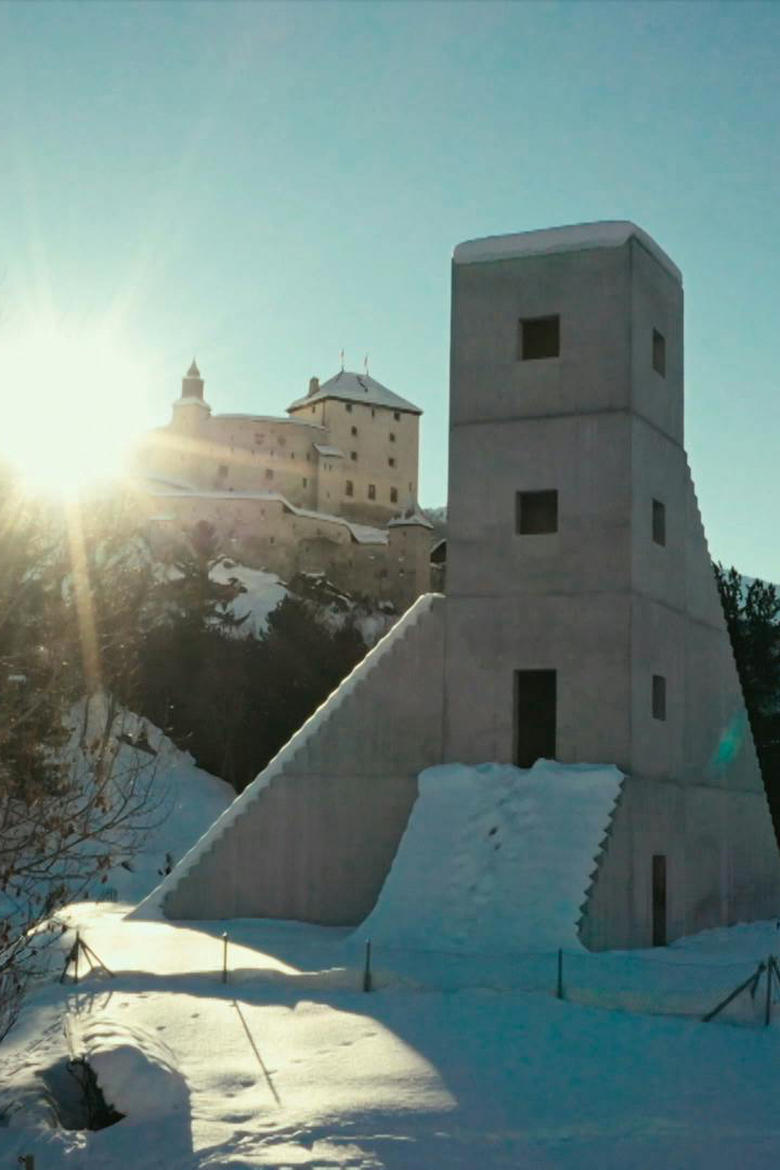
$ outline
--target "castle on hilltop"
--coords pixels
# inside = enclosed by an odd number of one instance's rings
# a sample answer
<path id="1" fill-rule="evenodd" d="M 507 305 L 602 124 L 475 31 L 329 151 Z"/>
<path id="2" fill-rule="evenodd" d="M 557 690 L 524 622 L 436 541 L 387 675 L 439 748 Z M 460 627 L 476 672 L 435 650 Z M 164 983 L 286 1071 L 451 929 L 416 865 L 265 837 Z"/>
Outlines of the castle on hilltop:
<path id="1" fill-rule="evenodd" d="M 194 359 L 182 381 L 181 395 L 174 403 L 170 423 L 147 434 L 136 455 L 136 465 L 149 506 L 148 524 L 157 542 L 171 541 L 200 520 L 213 524 L 230 554 L 288 578 L 298 572 L 324 572 L 338 587 L 405 607 L 430 586 L 430 523 L 417 506 L 420 409 L 367 375 L 342 370 L 323 384 L 312 377 L 307 394 L 287 407 L 288 417 L 242 414 L 214 414 L 204 395 L 204 380 Z"/>

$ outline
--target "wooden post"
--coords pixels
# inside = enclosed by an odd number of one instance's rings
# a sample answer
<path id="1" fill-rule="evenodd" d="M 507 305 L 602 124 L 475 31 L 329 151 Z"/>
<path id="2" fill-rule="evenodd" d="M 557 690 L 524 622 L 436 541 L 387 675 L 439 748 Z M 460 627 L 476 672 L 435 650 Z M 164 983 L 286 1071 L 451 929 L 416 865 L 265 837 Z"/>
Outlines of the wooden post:
<path id="1" fill-rule="evenodd" d="M 78 979 L 79 953 L 81 948 L 80 934 L 77 930 L 74 951 L 74 983 L 78 984 Z"/>
<path id="2" fill-rule="evenodd" d="M 714 1018 L 727 1006 L 743 991 L 749 987 L 755 980 L 759 979 L 765 967 L 764 961 L 761 961 L 757 969 L 752 975 L 736 988 L 713 1009 L 702 1017 L 702 1022 L 708 1022 Z"/>
<path id="3" fill-rule="evenodd" d="M 367 993 L 372 991 L 371 957 L 371 940 L 367 939 L 366 943 L 365 958 L 365 963 L 363 981 L 363 991 Z"/>
<path id="4" fill-rule="evenodd" d="M 227 959 L 228 937 L 227 932 L 223 932 L 222 936 L 223 944 L 223 958 L 222 981 L 223 983 L 227 983 L 228 976 L 227 971 Z"/>
<path id="5" fill-rule="evenodd" d="M 766 975 L 767 981 L 765 1007 L 765 1016 L 764 1025 L 767 1026 L 771 1023 L 771 1013 L 773 962 L 771 954 L 766 962 Z"/>
<path id="6" fill-rule="evenodd" d="M 563 987 L 563 951 L 559 947 L 557 962 L 557 983 L 556 994 L 557 998 L 562 1000 L 564 998 Z"/>

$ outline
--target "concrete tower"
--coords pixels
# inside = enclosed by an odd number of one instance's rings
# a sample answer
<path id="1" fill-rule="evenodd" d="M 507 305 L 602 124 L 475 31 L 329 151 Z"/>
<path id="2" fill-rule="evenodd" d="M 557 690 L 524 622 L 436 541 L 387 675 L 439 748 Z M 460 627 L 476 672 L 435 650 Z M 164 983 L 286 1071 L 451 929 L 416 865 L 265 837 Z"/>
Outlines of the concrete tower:
<path id="1" fill-rule="evenodd" d="M 636 226 L 618 221 L 473 241 L 455 248 L 453 273 L 450 469 L 444 758 L 469 762 L 500 760 L 527 766 L 537 757 L 615 763 L 628 777 L 582 926 L 591 945 L 639 945 L 713 924 L 773 914 L 778 908 L 778 855 L 683 444 L 683 292 L 680 272 L 660 248 Z"/>
<path id="2" fill-rule="evenodd" d="M 539 758 L 617 765 L 626 777 L 582 907 L 579 935 L 590 948 L 645 946 L 720 924 L 772 916 L 780 910 L 780 861 L 683 445 L 683 298 L 680 271 L 650 238 L 631 223 L 602 223 L 474 241 L 456 247 L 453 266 L 450 468 L 447 594 L 422 597 L 295 736 L 174 871 L 157 894 L 171 917 L 269 916 L 355 924 L 373 907 L 414 802 L 417 772 L 433 762 L 514 762 L 526 767 Z"/>

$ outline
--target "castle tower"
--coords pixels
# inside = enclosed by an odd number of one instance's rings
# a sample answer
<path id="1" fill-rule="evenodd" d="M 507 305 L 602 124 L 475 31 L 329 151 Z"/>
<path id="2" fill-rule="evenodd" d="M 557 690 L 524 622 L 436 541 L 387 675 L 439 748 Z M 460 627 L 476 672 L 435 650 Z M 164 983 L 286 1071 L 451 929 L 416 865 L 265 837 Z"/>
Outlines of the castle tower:
<path id="1" fill-rule="evenodd" d="M 683 445 L 683 295 L 680 271 L 647 235 L 630 223 L 603 223 L 468 242 L 454 250 L 453 284 L 445 738 L 444 759 L 471 762 L 498 760 L 529 766 L 536 758 L 615 763 L 628 777 L 584 923 L 591 945 L 641 945 L 718 923 L 777 911 L 779 858 Z"/>
<path id="2" fill-rule="evenodd" d="M 211 409 L 204 399 L 204 382 L 194 358 L 182 381 L 180 398 L 173 402 L 172 426 L 178 431 L 192 434 L 198 432 L 211 414 Z"/>

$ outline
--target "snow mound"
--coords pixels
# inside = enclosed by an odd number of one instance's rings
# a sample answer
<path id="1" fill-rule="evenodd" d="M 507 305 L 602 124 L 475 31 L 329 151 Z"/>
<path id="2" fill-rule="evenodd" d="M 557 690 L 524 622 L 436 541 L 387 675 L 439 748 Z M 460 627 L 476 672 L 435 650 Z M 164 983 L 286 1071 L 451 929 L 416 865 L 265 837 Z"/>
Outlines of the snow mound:
<path id="1" fill-rule="evenodd" d="M 80 1037 L 82 1050 L 94 1072 L 106 1102 L 133 1122 L 188 1109 L 189 1095 L 187 1083 L 177 1068 L 175 1055 L 159 1038 L 141 1027 L 123 1025 L 112 1019 L 92 1018 L 85 1026 Z"/>
<path id="2" fill-rule="evenodd" d="M 613 812 L 623 777 L 615 767 L 604 765 L 564 765 L 541 759 L 529 770 L 498 764 L 475 765 L 449 764 L 426 769 L 419 777 L 419 796 L 376 907 L 360 927 L 360 935 L 386 945 L 493 952 L 581 948 L 576 930 L 595 859 Z"/>

